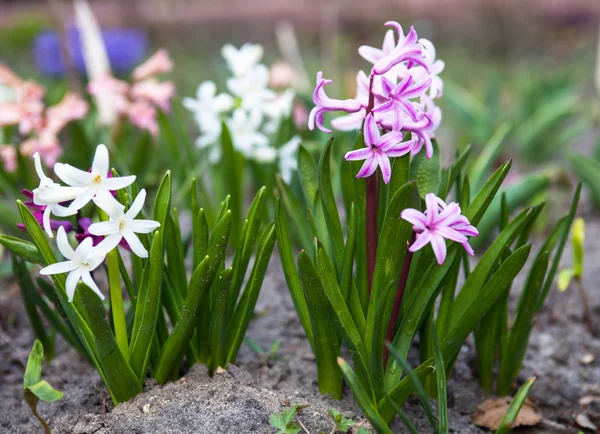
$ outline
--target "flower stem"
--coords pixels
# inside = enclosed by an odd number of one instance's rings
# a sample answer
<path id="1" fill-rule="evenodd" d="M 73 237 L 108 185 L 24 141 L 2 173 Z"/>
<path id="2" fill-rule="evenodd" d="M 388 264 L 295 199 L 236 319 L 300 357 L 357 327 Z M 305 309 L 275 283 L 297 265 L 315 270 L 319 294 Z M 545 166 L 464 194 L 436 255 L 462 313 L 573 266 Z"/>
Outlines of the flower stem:
<path id="1" fill-rule="evenodd" d="M 124 309 L 122 291 L 119 272 L 119 267 L 116 248 L 107 254 L 107 261 L 111 308 L 116 339 L 118 347 L 126 360 L 129 360 L 129 349 Z"/>
<path id="2" fill-rule="evenodd" d="M 595 331 L 593 325 L 592 317 L 592 313 L 590 307 L 590 303 L 586 293 L 583 286 L 582 279 L 579 277 L 575 278 L 580 295 L 581 296 L 584 309 L 584 312 L 587 328 L 590 334 L 593 336 L 595 335 Z"/>
<path id="3" fill-rule="evenodd" d="M 393 340 L 403 298 L 412 262 L 413 253 L 408 250 L 408 245 L 411 245 L 415 239 L 414 231 L 407 247 L 407 251 L 403 266 L 395 299 L 386 335 L 386 342 L 392 342 Z M 389 349 L 384 344 L 384 350 L 383 359 L 384 367 L 387 366 L 387 362 L 389 354 Z"/>
<path id="4" fill-rule="evenodd" d="M 366 179 L 366 238 L 367 260 L 367 271 L 369 296 L 371 293 L 376 259 L 378 240 L 378 218 L 379 196 L 379 174 L 374 174 Z"/>

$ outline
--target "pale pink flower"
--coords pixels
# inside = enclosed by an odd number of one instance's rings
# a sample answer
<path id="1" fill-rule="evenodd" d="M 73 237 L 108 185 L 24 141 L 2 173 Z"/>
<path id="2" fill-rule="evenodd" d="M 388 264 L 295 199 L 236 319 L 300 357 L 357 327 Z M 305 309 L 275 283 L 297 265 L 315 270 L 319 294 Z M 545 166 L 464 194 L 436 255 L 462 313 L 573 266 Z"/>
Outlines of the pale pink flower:
<path id="1" fill-rule="evenodd" d="M 445 239 L 460 243 L 465 249 L 469 255 L 474 256 L 474 251 L 468 243 L 468 236 L 475 236 L 479 234 L 476 228 L 472 226 L 466 217 L 461 214 L 460 206 L 456 203 L 447 204 L 433 193 L 428 193 L 425 199 L 427 210 L 423 213 L 415 209 L 406 209 L 401 212 L 401 218 L 412 224 L 417 235 L 415 241 L 409 248 L 409 252 L 415 252 L 430 243 L 439 266 L 445 261 L 447 250 Z"/>
<path id="2" fill-rule="evenodd" d="M 140 65 L 133 71 L 133 78 L 138 82 L 155 75 L 170 72 L 173 68 L 173 63 L 166 49 L 159 49 L 155 54 Z"/>
<path id="3" fill-rule="evenodd" d="M 8 172 L 14 172 L 17 167 L 17 157 L 16 148 L 11 145 L 0 145 L 0 160 L 2 161 L 4 170 Z"/>
<path id="4" fill-rule="evenodd" d="M 127 109 L 126 114 L 131 123 L 141 129 L 149 132 L 153 137 L 157 137 L 159 133 L 159 127 L 157 121 L 157 113 L 155 108 L 148 102 L 144 100 L 139 100 L 132 103 Z"/>
<path id="5" fill-rule="evenodd" d="M 74 120 L 79 120 L 84 118 L 88 112 L 89 106 L 87 102 L 77 94 L 73 92 L 68 92 L 59 103 L 49 108 L 46 112 L 46 124 L 44 129 L 55 134 L 57 134 L 69 123 Z"/>
<path id="6" fill-rule="evenodd" d="M 423 95 L 431 83 L 431 79 L 427 79 L 421 83 L 415 83 L 410 74 L 397 85 L 385 77 L 382 77 L 383 94 L 379 97 L 387 101 L 373 109 L 374 112 L 392 112 L 398 121 L 404 118 L 404 113 L 407 113 L 413 121 L 417 121 L 418 109 L 410 99 Z"/>
<path id="7" fill-rule="evenodd" d="M 24 156 L 30 157 L 38 152 L 45 165 L 50 167 L 54 165 L 63 152 L 56 134 L 47 130 L 42 130 L 37 137 L 32 137 L 21 143 L 19 149 Z"/>
<path id="8" fill-rule="evenodd" d="M 269 87 L 274 88 L 286 88 L 293 87 L 297 80 L 296 72 L 290 64 L 284 61 L 277 61 L 271 65 L 269 72 Z"/>
<path id="9" fill-rule="evenodd" d="M 412 142 L 402 142 L 402 134 L 398 131 L 392 131 L 386 134 L 381 135 L 377 124 L 372 114 L 369 114 L 365 120 L 364 129 L 364 138 L 365 148 L 346 153 L 345 159 L 349 161 L 366 160 L 356 176 L 358 178 L 367 177 L 372 176 L 379 166 L 382 172 L 383 179 L 386 184 L 390 181 L 391 175 L 391 166 L 389 158 L 403 156 L 411 151 Z"/>
<path id="10" fill-rule="evenodd" d="M 110 100 L 113 106 L 118 113 L 123 113 L 127 110 L 129 105 L 128 96 L 130 85 L 125 82 L 117 79 L 109 75 L 106 75 L 98 79 L 91 81 L 88 85 L 87 89 L 90 94 L 94 96 L 103 95 L 109 95 L 111 96 Z"/>
<path id="11" fill-rule="evenodd" d="M 171 107 L 171 100 L 175 94 L 175 85 L 170 81 L 164 81 L 162 82 L 154 78 L 148 78 L 133 85 L 131 89 L 131 96 L 134 100 L 139 99 L 145 99 L 151 102 L 166 112 L 169 112 Z"/>

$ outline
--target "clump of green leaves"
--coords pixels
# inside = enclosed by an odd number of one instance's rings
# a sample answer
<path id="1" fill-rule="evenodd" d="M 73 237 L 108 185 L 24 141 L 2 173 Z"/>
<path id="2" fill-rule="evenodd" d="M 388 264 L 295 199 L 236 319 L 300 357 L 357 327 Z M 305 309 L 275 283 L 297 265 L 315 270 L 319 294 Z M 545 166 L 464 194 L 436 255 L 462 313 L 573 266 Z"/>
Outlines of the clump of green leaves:
<path id="1" fill-rule="evenodd" d="M 210 223 L 197 198 L 195 181 L 191 187 L 192 234 L 183 239 L 177 209 L 171 207 L 171 178 L 168 172 L 160 184 L 154 204 L 153 219 L 160 222 L 160 231 L 142 236 L 141 241 L 149 251 L 149 257 L 144 259 L 131 255 L 132 269 L 128 269 L 119 250 L 114 250 L 116 256 L 106 263 L 110 285 L 110 311 L 90 288 L 81 283 L 72 303 L 67 300 L 64 274 L 54 275 L 52 282 L 37 278 L 37 288 L 31 278 L 26 263 L 44 266 L 56 263 L 57 259 L 49 239 L 28 208 L 19 201 L 19 212 L 34 243 L 0 234 L 0 243 L 13 253 L 22 291 L 28 302 L 28 313 L 40 338 L 48 340 L 41 327 L 35 327 L 42 314 L 59 334 L 96 367 L 106 385 L 115 404 L 129 400 L 141 392 L 148 373 L 160 383 L 177 378 L 184 358 L 188 365 L 202 363 L 207 365 L 211 374 L 235 361 L 259 294 L 275 241 L 274 223 L 266 224 L 266 188 L 261 189 L 254 198 L 241 229 L 239 242 L 229 266 L 226 254 L 232 228 L 232 214 L 229 198 L 222 202 L 216 220 Z M 138 187 L 134 184 L 118 192 L 120 202 L 129 206 L 131 197 L 137 197 Z M 188 275 L 185 263 L 192 263 L 192 274 Z M 124 304 L 121 281 L 128 296 Z M 249 267 L 251 256 L 255 258 L 253 266 Z"/>
<path id="2" fill-rule="evenodd" d="M 543 304 L 552 283 L 576 211 L 580 189 L 576 191 L 570 212 L 559 221 L 533 262 L 518 310 L 516 324 L 509 331 L 507 301 L 512 284 L 525 265 L 531 250 L 528 240 L 533 226 L 543 209 L 543 204 L 523 210 L 511 220 L 506 197 L 498 196 L 501 186 L 511 167 L 510 161 L 502 165 L 480 186 L 473 188 L 466 170 L 470 149 L 460 154 L 450 166 L 442 168 L 437 144 L 431 160 L 421 154 L 394 158 L 391 183 L 382 186 L 378 199 L 377 249 L 371 285 L 367 273 L 365 220 L 367 212 L 365 183 L 353 176 L 359 170 L 355 162 L 344 162 L 338 172 L 346 218 L 344 225 L 341 219 L 332 175 L 331 141 L 322 154 L 318 164 L 303 147 L 299 152 L 299 173 L 302 195 L 297 197 L 283 181 L 279 183 L 280 200 L 276 210 L 276 226 L 280 256 L 287 283 L 300 319 L 316 357 L 320 390 L 337 398 L 341 397 L 342 377 L 347 382 L 362 409 L 377 432 L 389 432 L 388 424 L 414 390 L 418 392 L 429 420 L 435 432 L 448 432 L 444 377 L 450 374 L 463 343 L 471 333 L 475 333 L 483 387 L 489 392 L 497 353 L 504 355 L 498 389 L 510 388 L 519 371 L 535 316 Z M 431 191 L 443 200 L 453 196 L 470 223 L 477 227 L 490 212 L 501 225 L 501 232 L 487 248 L 479 251 L 479 259 L 473 264 L 458 243 L 449 243 L 445 263 L 438 265 L 431 250 L 423 249 L 410 255 L 407 248 L 413 234 L 412 225 L 398 217 L 405 208 L 424 209 L 424 196 Z M 420 336 L 421 364 L 413 370 L 404 362 L 417 332 Z M 342 341 L 348 348 L 353 361 L 353 368 L 339 357 Z M 438 397 L 440 412 L 436 420 L 426 396 Z M 295 261 L 292 246 L 294 238 L 303 246 Z M 354 149 L 364 146 L 359 132 Z M 388 359 L 385 345 L 388 340 L 392 357 Z"/>
<path id="3" fill-rule="evenodd" d="M 51 386 L 48 382 L 42 379 L 42 365 L 44 349 L 41 342 L 36 339 L 28 359 L 23 384 L 23 395 L 25 400 L 36 418 L 41 424 L 45 430 L 46 434 L 50 434 L 50 428 L 46 421 L 41 417 L 37 411 L 37 405 L 40 400 L 46 402 L 53 402 L 61 400 L 64 396 L 63 392 L 58 391 Z"/>

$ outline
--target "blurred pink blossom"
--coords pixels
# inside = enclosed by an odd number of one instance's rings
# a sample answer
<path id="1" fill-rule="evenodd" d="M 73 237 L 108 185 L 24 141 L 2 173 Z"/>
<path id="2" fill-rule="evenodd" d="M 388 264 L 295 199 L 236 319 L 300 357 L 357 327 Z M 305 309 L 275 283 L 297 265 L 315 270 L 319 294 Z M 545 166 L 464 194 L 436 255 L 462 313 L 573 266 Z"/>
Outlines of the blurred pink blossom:
<path id="1" fill-rule="evenodd" d="M 4 170 L 8 172 L 14 172 L 17 167 L 17 157 L 16 148 L 11 145 L 0 145 L 0 160 L 2 161 Z"/>
<path id="2" fill-rule="evenodd" d="M 128 108 L 126 114 L 131 123 L 141 129 L 149 132 L 152 136 L 157 137 L 159 132 L 158 124 L 156 119 L 157 115 L 156 109 L 148 102 L 142 99 L 132 103 Z"/>
<path id="3" fill-rule="evenodd" d="M 137 81 L 141 81 L 149 77 L 159 74 L 170 72 L 173 68 L 173 63 L 166 49 L 159 49 L 155 54 L 140 65 L 133 71 L 133 78 Z"/>
<path id="4" fill-rule="evenodd" d="M 161 82 L 154 78 L 148 78 L 133 85 L 131 89 L 131 95 L 134 100 L 139 99 L 145 99 L 151 102 L 166 112 L 169 112 L 171 107 L 170 101 L 175 96 L 175 85 L 170 81 Z"/>

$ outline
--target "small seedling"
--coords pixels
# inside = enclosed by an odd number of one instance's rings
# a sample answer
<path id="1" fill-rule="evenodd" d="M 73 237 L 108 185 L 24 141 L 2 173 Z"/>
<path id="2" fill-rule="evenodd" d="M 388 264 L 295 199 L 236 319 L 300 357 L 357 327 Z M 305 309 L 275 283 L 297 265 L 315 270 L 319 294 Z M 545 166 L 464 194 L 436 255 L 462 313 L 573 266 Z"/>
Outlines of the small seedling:
<path id="1" fill-rule="evenodd" d="M 300 433 L 302 429 L 300 427 L 294 420 L 299 409 L 304 408 L 300 406 L 293 406 L 275 414 L 272 414 L 269 419 L 270 425 L 279 430 L 276 434 L 296 434 Z"/>
<path id="2" fill-rule="evenodd" d="M 40 341 L 36 340 L 29 356 L 24 377 L 23 385 L 24 389 L 23 395 L 33 414 L 43 426 L 46 434 L 51 434 L 50 428 L 46 421 L 37 413 L 37 405 L 40 400 L 47 402 L 54 402 L 62 399 L 64 395 L 63 392 L 57 391 L 44 380 L 41 379 L 43 354 L 43 347 Z"/>
<path id="3" fill-rule="evenodd" d="M 244 341 L 252 351 L 268 361 L 283 360 L 283 357 L 276 354 L 280 345 L 280 340 L 275 340 L 272 345 L 269 351 L 264 350 L 260 345 L 253 340 L 248 337 L 244 337 Z"/>
<path id="4" fill-rule="evenodd" d="M 355 425 L 355 422 L 351 418 L 347 418 L 343 416 L 341 412 L 333 408 L 330 408 L 328 413 L 333 420 L 335 424 L 334 429 L 330 432 L 333 434 L 337 432 L 341 432 L 346 433 L 351 427 Z"/>

